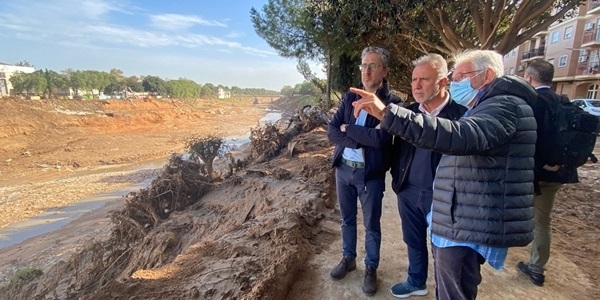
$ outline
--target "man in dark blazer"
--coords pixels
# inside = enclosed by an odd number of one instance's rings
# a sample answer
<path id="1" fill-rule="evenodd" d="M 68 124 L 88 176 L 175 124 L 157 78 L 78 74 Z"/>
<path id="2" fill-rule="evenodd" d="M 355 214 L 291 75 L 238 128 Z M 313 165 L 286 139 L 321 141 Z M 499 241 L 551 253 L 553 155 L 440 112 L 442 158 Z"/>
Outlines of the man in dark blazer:
<path id="1" fill-rule="evenodd" d="M 529 262 L 519 262 L 517 266 L 519 270 L 527 275 L 533 284 L 543 286 L 545 279 L 544 270 L 550 256 L 551 234 L 551 213 L 557 192 L 564 183 L 578 183 L 577 169 L 573 167 L 552 165 L 547 159 L 548 149 L 555 146 L 553 142 L 554 134 L 545 117 L 550 105 L 556 105 L 564 99 L 551 89 L 554 72 L 554 65 L 544 60 L 535 60 L 525 69 L 524 78 L 536 89 L 538 96 L 537 100 L 532 106 L 537 125 L 537 136 L 534 175 L 534 183 L 536 187 L 536 192 L 534 196 L 534 236 L 531 246 Z"/>
<path id="2" fill-rule="evenodd" d="M 426 149 L 417 147 L 398 137 L 394 137 L 392 142 L 391 161 L 392 187 L 397 196 L 397 203 L 401 221 L 403 240 L 407 246 L 408 262 L 408 275 L 406 281 L 395 284 L 390 290 L 395 297 L 423 296 L 428 294 L 426 283 L 428 272 L 427 221 L 426 217 L 431 209 L 433 190 L 433 180 L 442 154 Z M 457 120 L 464 114 L 467 109 L 453 101 L 450 94 L 445 90 L 448 83 L 448 69 L 446 60 L 440 54 L 427 54 L 412 62 L 414 67 L 412 74 L 411 89 L 416 102 L 407 107 L 411 111 L 431 116 Z"/>

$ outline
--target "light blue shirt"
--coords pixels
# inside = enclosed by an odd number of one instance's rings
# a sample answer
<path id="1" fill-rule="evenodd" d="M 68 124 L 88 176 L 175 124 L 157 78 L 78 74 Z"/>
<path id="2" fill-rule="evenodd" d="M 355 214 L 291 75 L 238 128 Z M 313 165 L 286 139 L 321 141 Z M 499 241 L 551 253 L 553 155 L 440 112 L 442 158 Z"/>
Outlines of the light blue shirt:
<path id="1" fill-rule="evenodd" d="M 342 157 L 345 159 L 357 162 L 364 162 L 364 160 L 362 148 L 355 149 L 349 148 L 346 147 L 343 152 Z M 368 114 L 365 110 L 361 110 L 355 122 L 355 125 L 364 126 Z"/>
<path id="2" fill-rule="evenodd" d="M 428 225 L 429 223 L 428 229 L 431 235 L 431 242 L 436 246 L 440 248 L 452 247 L 459 246 L 468 247 L 476 251 L 485 258 L 485 259 L 494 269 L 501 270 L 505 267 L 504 266 L 508 251 L 508 248 L 500 247 L 495 247 L 469 242 L 459 242 L 448 239 L 432 233 L 431 230 L 432 210 L 428 213 L 427 217 Z"/>

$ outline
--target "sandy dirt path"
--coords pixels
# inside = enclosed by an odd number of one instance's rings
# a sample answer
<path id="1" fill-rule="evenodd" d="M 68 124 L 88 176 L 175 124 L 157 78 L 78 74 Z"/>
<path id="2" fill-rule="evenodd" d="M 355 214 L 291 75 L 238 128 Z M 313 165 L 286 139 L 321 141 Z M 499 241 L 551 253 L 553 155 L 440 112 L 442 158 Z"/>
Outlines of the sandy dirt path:
<path id="1" fill-rule="evenodd" d="M 388 291 L 393 284 L 406 279 L 407 262 L 406 257 L 406 246 L 403 241 L 395 194 L 389 188 L 385 193 L 383 201 L 381 261 L 378 271 L 378 290 L 375 296 L 368 297 L 362 292 L 361 287 L 364 274 L 364 226 L 358 226 L 357 270 L 349 273 L 344 279 L 337 281 L 330 280 L 329 271 L 341 260 L 341 244 L 340 229 L 337 219 L 330 218 L 322 223 L 323 227 L 338 234 L 321 253 L 312 256 L 290 291 L 287 299 L 293 300 L 320 299 L 397 299 Z M 511 248 L 504 271 L 497 271 L 486 264 L 482 269 L 483 281 L 479 288 L 478 299 L 529 299 L 533 300 L 546 299 L 594 299 L 592 295 L 597 289 L 573 262 L 559 252 L 552 251 L 551 262 L 548 266 L 546 283 L 543 288 L 535 286 L 515 268 L 517 262 L 527 257 L 529 248 Z M 432 259 L 430 255 L 428 286 L 429 294 L 423 297 L 411 297 L 411 299 L 435 299 Z M 387 176 L 387 188 L 391 185 L 391 178 Z M 359 212 L 358 225 L 362 223 Z M 335 211 L 334 218 L 339 213 Z"/>

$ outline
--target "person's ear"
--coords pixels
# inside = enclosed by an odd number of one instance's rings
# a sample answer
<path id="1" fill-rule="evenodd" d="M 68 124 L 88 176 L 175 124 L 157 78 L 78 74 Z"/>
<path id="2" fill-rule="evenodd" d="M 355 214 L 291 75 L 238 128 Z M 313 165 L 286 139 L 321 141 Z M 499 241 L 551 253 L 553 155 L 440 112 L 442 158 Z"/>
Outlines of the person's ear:
<path id="1" fill-rule="evenodd" d="M 438 84 L 440 85 L 440 88 L 445 88 L 443 87 L 447 86 L 449 80 L 448 77 L 444 77 L 440 79 Z"/>
<path id="2" fill-rule="evenodd" d="M 487 68 L 484 72 L 485 76 L 484 77 L 484 85 L 486 85 L 492 82 L 495 78 L 496 77 L 493 70 L 491 68 Z"/>
<path id="3" fill-rule="evenodd" d="M 385 67 L 383 68 L 384 72 L 383 76 L 386 77 L 389 73 L 390 69 L 389 65 L 388 67 Z"/>

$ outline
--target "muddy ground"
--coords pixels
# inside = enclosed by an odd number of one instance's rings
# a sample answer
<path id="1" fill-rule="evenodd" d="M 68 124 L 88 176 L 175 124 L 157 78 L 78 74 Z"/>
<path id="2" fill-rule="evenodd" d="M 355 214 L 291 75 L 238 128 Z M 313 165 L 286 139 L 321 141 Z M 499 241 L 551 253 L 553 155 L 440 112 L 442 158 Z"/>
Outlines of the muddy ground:
<path id="1" fill-rule="evenodd" d="M 323 129 L 317 128 L 294 138 L 292 156 L 287 148 L 271 160 L 251 163 L 235 175 L 194 197 L 187 208 L 175 209 L 138 228 L 125 221 L 110 222 L 116 212 L 123 211 L 127 198 L 119 198 L 58 230 L 0 250 L 0 275 L 6 289 L 0 290 L 0 299 L 340 299 L 366 298 L 360 290 L 364 267 L 360 262 L 357 270 L 341 281 L 331 281 L 328 277 L 329 269 L 339 261 L 340 244 L 338 214 L 332 188 L 333 175 L 329 167 L 332 148 Z M 203 100 L 198 103 L 158 100 L 109 103 L 45 102 L 10 101 L 0 107 L 0 187 L 1 227 L 29 218 L 49 208 L 57 208 L 102 191 L 125 187 L 160 175 L 164 178 L 191 178 L 164 167 L 142 170 L 126 166 L 182 152 L 184 137 L 201 132 L 218 132 L 224 135 L 244 134 L 273 103 L 267 98 L 252 106 L 251 99 L 236 99 L 220 102 Z M 486 266 L 480 292 L 480 299 L 598 299 L 599 269 L 598 255 L 600 179 L 598 166 L 591 164 L 580 169 L 581 183 L 567 186 L 559 193 L 553 221 L 554 241 L 545 288 L 535 287 L 513 267 L 527 256 L 527 247 L 510 250 L 506 271 L 498 272 Z M 379 275 L 379 291 L 372 299 L 393 299 L 388 290 L 392 284 L 405 278 L 406 256 L 393 192 L 389 188 L 384 200 L 382 259 Z M 28 267 L 44 270 L 44 275 L 27 284 L 15 279 L 15 272 Z M 160 184 L 156 181 L 145 190 L 161 196 Z M 295 110 L 298 104 L 282 102 L 274 103 Z M 430 277 L 428 284 L 431 290 L 435 284 Z M 359 246 L 359 262 L 364 257 Z M 421 299 L 434 299 L 432 293 Z"/>

